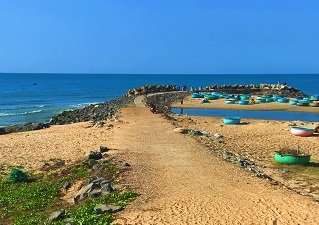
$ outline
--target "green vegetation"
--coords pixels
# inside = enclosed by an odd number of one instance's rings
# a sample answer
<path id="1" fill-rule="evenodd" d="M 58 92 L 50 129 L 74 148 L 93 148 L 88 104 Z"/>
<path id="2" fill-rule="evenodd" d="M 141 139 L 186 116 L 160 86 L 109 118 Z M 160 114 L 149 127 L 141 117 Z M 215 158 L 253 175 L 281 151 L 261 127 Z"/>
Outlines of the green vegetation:
<path id="1" fill-rule="evenodd" d="M 117 194 L 112 194 L 106 197 L 102 197 L 93 199 L 88 199 L 80 205 L 76 207 L 70 208 L 67 211 L 66 218 L 71 218 L 74 220 L 74 224 L 78 225 L 85 224 L 94 224 L 101 225 L 110 224 L 114 219 L 111 213 L 106 213 L 99 215 L 100 214 L 95 214 L 94 209 L 96 205 L 103 204 L 110 204 L 122 206 L 126 206 L 130 202 L 135 199 L 139 195 L 136 193 L 128 192 L 127 193 Z M 61 222 L 56 222 L 52 224 L 56 225 L 61 225 L 65 223 Z"/>
<path id="2" fill-rule="evenodd" d="M 23 172 L 23 171 L 17 168 L 12 168 L 8 176 L 8 181 L 13 182 L 27 182 L 28 178 L 27 174 Z"/>
<path id="3" fill-rule="evenodd" d="M 114 220 L 114 216 L 109 213 L 99 215 L 94 213 L 94 207 L 99 204 L 109 204 L 125 206 L 138 195 L 132 192 L 124 193 L 115 193 L 105 196 L 93 199 L 89 198 L 76 205 L 68 205 L 58 198 L 61 193 L 61 189 L 65 181 L 85 180 L 85 179 L 102 173 L 106 178 L 119 170 L 115 164 L 108 163 L 98 172 L 90 170 L 85 162 L 62 170 L 47 171 L 36 175 L 29 175 L 33 179 L 25 180 L 25 173 L 18 169 L 12 169 L 6 180 L 0 178 L 0 218 L 1 224 L 29 225 L 44 224 L 48 224 L 47 220 L 50 214 L 55 211 L 64 208 L 66 211 L 66 218 L 72 218 L 75 224 L 109 224 Z M 58 225 L 67 223 L 62 221 L 53 223 Z"/>

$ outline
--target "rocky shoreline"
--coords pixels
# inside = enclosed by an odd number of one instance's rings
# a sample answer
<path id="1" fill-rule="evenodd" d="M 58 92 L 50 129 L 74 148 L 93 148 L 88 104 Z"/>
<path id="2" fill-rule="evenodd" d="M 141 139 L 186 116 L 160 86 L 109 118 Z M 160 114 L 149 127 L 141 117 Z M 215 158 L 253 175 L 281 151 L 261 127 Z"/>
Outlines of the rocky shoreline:
<path id="1" fill-rule="evenodd" d="M 18 132 L 37 130 L 47 128 L 51 125 L 62 125 L 80 122 L 93 121 L 94 123 L 108 119 L 113 118 L 119 109 L 125 106 L 133 104 L 134 98 L 140 95 L 146 95 L 146 105 L 152 105 L 156 106 L 157 112 L 166 114 L 170 112 L 170 105 L 176 102 L 182 102 L 183 99 L 192 92 L 207 91 L 222 91 L 228 93 L 242 93 L 265 94 L 278 94 L 286 96 L 284 97 L 307 96 L 296 88 L 285 85 L 267 84 L 262 84 L 258 85 L 252 84 L 250 85 L 212 85 L 204 88 L 202 87 L 195 89 L 191 87 L 188 92 L 185 86 L 181 88 L 176 85 L 146 85 L 128 91 L 124 96 L 107 102 L 89 105 L 81 109 L 73 110 L 67 110 L 58 115 L 52 117 L 51 121 L 48 123 L 34 123 L 32 122 L 24 124 L 4 127 L 0 128 L 0 135 Z"/>

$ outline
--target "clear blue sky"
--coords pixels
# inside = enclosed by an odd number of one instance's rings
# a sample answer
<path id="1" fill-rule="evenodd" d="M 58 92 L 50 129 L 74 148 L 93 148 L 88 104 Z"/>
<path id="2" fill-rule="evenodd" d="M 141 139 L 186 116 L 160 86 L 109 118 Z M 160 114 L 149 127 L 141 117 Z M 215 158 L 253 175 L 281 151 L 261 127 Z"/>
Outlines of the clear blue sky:
<path id="1" fill-rule="evenodd" d="M 0 72 L 54 72 L 83 73 L 319 73 L 319 0 L 207 0 L 92 0 L 0 0 Z"/>

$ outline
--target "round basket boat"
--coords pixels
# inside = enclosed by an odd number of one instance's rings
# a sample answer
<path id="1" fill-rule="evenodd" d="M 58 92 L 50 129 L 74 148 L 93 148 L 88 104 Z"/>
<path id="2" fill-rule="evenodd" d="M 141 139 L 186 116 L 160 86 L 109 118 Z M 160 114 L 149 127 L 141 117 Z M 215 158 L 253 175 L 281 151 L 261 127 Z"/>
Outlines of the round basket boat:
<path id="1" fill-rule="evenodd" d="M 275 152 L 274 158 L 276 162 L 283 164 L 294 164 L 305 165 L 309 163 L 311 155 L 306 154 L 304 155 L 300 155 L 286 154 L 282 154 L 278 152 Z"/>
<path id="2" fill-rule="evenodd" d="M 273 102 L 273 98 L 268 97 L 264 99 L 266 100 L 265 101 L 266 103 Z"/>
<path id="3" fill-rule="evenodd" d="M 213 95 L 206 95 L 203 97 L 207 100 L 215 100 L 219 98 L 219 96 Z"/>
<path id="4" fill-rule="evenodd" d="M 239 100 L 238 103 L 240 105 L 248 105 L 249 104 L 249 100 Z"/>
<path id="5" fill-rule="evenodd" d="M 313 102 L 309 104 L 311 107 L 319 107 L 319 103 L 315 103 Z"/>
<path id="6" fill-rule="evenodd" d="M 225 117 L 227 118 L 223 118 L 224 125 L 225 124 L 240 124 L 240 120 L 242 120 L 238 117 Z"/>
<path id="7" fill-rule="evenodd" d="M 227 99 L 229 100 L 225 100 L 226 104 L 235 104 L 236 100 L 231 100 Z"/>
<path id="8" fill-rule="evenodd" d="M 297 136 L 306 137 L 312 136 L 314 132 L 314 128 L 303 127 L 293 126 L 290 129 L 292 134 Z"/>
<path id="9" fill-rule="evenodd" d="M 240 95 L 240 99 L 243 100 L 249 100 L 250 96 L 246 95 Z"/>
<path id="10" fill-rule="evenodd" d="M 193 98 L 201 98 L 201 95 L 198 93 L 192 93 L 191 96 Z"/>
<path id="11" fill-rule="evenodd" d="M 297 106 L 308 106 L 309 104 L 309 102 L 305 102 L 302 100 L 303 101 L 299 101 L 297 104 Z"/>
<path id="12" fill-rule="evenodd" d="M 289 99 L 285 98 L 281 98 L 277 99 L 277 102 L 281 103 L 285 103 L 289 102 Z"/>
<path id="13" fill-rule="evenodd" d="M 298 100 L 291 99 L 290 101 L 289 99 L 289 104 L 292 105 L 297 105 L 298 101 Z"/>

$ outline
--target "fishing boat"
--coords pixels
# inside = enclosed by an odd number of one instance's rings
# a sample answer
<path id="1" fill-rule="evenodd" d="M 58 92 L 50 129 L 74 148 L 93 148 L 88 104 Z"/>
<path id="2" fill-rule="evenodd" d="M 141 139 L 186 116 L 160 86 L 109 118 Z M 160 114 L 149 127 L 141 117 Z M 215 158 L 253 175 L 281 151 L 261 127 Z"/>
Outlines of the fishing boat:
<path id="1" fill-rule="evenodd" d="M 240 120 L 242 120 L 238 117 L 225 117 L 227 118 L 223 118 L 224 125 L 225 124 L 240 124 Z"/>
<path id="2" fill-rule="evenodd" d="M 243 105 L 248 105 L 249 104 L 249 100 L 240 100 L 239 99 L 238 104 Z"/>
<path id="3" fill-rule="evenodd" d="M 277 152 L 275 152 L 274 158 L 276 162 L 283 164 L 294 164 L 305 165 L 309 163 L 311 155 L 307 154 L 296 154 L 286 153 L 282 153 L 279 151 Z"/>
<path id="4" fill-rule="evenodd" d="M 294 135 L 304 137 L 312 136 L 314 132 L 314 128 L 302 127 L 296 126 L 292 126 L 290 129 L 291 133 Z"/>
<path id="5" fill-rule="evenodd" d="M 289 99 L 282 97 L 283 98 L 279 98 L 278 97 L 277 102 L 282 103 L 288 103 L 289 101 Z"/>
<path id="6" fill-rule="evenodd" d="M 297 105 L 298 101 L 299 100 L 294 99 L 290 99 L 289 102 L 290 105 Z"/>

